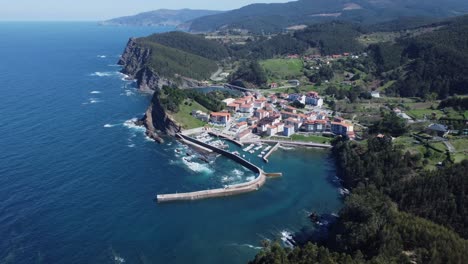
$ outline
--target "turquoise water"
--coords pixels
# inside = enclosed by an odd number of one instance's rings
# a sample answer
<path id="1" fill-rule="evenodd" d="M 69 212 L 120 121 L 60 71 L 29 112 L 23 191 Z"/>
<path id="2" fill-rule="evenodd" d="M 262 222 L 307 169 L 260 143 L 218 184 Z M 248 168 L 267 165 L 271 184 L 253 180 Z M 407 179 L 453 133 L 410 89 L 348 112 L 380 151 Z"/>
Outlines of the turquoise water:
<path id="1" fill-rule="evenodd" d="M 221 157 L 207 164 L 194 157 L 190 163 L 182 160 L 186 150 L 179 154 L 174 149 L 184 147 L 169 139 L 165 145 L 158 145 L 146 139 L 142 130 L 129 125 L 128 120 L 142 116 L 151 98 L 135 90 L 133 82 L 123 81 L 116 63 L 129 37 L 147 35 L 156 31 L 165 31 L 169 28 L 100 27 L 90 23 L 0 23 L 0 135 L 0 245 L 0 263 L 226 263 L 243 263 L 257 254 L 262 239 L 277 239 L 281 230 L 297 231 L 309 226 L 306 211 L 335 212 L 342 206 L 338 188 L 333 183 L 335 168 L 327 152 L 319 150 L 280 150 L 270 157 L 270 164 L 265 164 L 254 155 L 249 158 L 267 171 L 284 172 L 284 178 L 271 180 L 258 192 L 235 197 L 184 203 L 156 204 L 154 200 L 156 194 L 214 188 L 246 180 L 253 175 L 235 163 Z"/>

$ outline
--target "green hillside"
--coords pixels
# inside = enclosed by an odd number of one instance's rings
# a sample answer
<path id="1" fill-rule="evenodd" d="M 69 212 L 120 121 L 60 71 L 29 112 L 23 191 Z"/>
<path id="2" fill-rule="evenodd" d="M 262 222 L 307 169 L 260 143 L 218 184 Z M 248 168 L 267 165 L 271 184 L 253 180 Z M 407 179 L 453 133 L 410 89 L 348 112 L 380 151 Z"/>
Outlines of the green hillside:
<path id="1" fill-rule="evenodd" d="M 217 63 L 215 61 L 193 54 L 177 49 L 169 47 L 144 39 L 139 39 L 140 44 L 150 48 L 152 52 L 152 56 L 149 65 L 161 75 L 167 77 L 174 77 L 175 74 L 199 80 L 209 79 L 212 73 L 218 69 Z"/>
<path id="2" fill-rule="evenodd" d="M 190 29 L 197 32 L 204 31 L 210 31 L 222 29 L 237 28 L 246 29 L 252 32 L 259 33 L 264 33 L 281 32 L 286 28 L 293 25 L 314 23 L 335 20 L 348 21 L 367 24 L 390 21 L 402 17 L 446 17 L 464 14 L 468 11 L 468 2 L 463 0 L 447 0 L 442 4 L 437 0 L 357 0 L 353 1 L 341 0 L 301 0 L 278 4 L 252 4 L 239 9 L 234 10 L 217 15 L 213 15 L 194 19 L 191 23 Z"/>
<path id="3" fill-rule="evenodd" d="M 187 52 L 193 54 L 206 58 L 213 60 L 220 60 L 225 58 L 229 56 L 229 53 L 226 47 L 219 43 L 211 40 L 207 40 L 204 36 L 200 35 L 191 34 L 182 32 L 169 32 L 167 33 L 157 34 L 156 33 L 143 39 L 150 42 L 158 43 L 162 45 Z"/>

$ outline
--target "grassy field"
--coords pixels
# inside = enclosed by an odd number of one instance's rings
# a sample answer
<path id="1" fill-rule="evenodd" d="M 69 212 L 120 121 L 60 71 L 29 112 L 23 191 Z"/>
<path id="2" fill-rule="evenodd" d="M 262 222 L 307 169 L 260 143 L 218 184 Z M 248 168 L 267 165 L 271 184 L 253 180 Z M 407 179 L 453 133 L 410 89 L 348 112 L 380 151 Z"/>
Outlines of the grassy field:
<path id="1" fill-rule="evenodd" d="M 200 110 L 206 113 L 210 112 L 206 109 L 206 108 L 194 101 L 189 99 L 186 99 L 179 107 L 179 112 L 171 114 L 177 122 L 181 125 L 183 129 L 190 129 L 204 126 L 207 123 L 200 121 L 202 120 L 197 119 L 191 115 L 192 110 Z M 192 104 L 191 106 L 188 104 Z"/>
<path id="2" fill-rule="evenodd" d="M 443 114 L 443 112 L 439 110 L 425 109 L 411 109 L 413 110 L 408 110 L 406 113 L 413 118 L 418 119 L 424 119 L 425 117 L 429 119 L 433 116 L 433 112 L 434 113 L 436 118 L 440 118 Z"/>
<path id="3" fill-rule="evenodd" d="M 327 137 L 311 135 L 308 136 L 295 134 L 291 136 L 291 139 L 295 141 L 309 142 L 325 144 L 328 143 L 330 143 L 331 139 L 332 138 Z"/>
<path id="4" fill-rule="evenodd" d="M 395 139 L 394 144 L 403 148 L 403 152 L 409 151 L 410 153 L 415 154 L 419 153 L 423 156 L 429 152 L 430 154 L 429 156 L 422 159 L 427 159 L 428 163 L 423 167 L 426 169 L 432 170 L 436 169 L 436 164 L 443 161 L 447 158 L 445 151 L 446 151 L 446 147 L 443 143 L 439 142 L 435 143 L 430 143 L 431 147 L 438 149 L 438 150 L 442 152 L 435 151 L 435 150 L 424 145 L 424 144 L 409 136 L 403 136 Z"/>
<path id="5" fill-rule="evenodd" d="M 303 67 L 303 61 L 300 59 L 271 59 L 265 60 L 260 62 L 261 66 L 263 67 L 267 74 L 270 81 L 275 81 L 289 79 L 298 77 L 303 75 L 302 71 Z"/>
<path id="6" fill-rule="evenodd" d="M 451 144 L 455 147 L 456 151 L 467 151 L 468 153 L 468 138 L 457 138 L 459 139 L 454 139 L 450 140 Z"/>

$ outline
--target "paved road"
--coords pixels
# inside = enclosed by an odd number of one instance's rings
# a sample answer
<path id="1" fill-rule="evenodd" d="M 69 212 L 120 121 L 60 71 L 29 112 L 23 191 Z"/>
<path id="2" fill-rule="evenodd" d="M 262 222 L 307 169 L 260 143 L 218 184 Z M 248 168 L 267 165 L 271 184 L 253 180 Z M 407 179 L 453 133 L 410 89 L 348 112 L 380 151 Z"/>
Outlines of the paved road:
<path id="1" fill-rule="evenodd" d="M 451 153 L 457 152 L 456 151 L 456 150 L 454 146 L 448 141 L 445 141 L 443 142 L 449 151 Z"/>

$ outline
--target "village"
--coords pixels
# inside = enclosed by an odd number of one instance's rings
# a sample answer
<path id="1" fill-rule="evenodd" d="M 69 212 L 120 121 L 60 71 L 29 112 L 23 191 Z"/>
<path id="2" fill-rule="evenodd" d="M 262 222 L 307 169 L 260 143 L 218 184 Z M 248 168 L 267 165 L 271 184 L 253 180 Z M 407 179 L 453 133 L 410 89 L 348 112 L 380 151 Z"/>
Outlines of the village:
<path id="1" fill-rule="evenodd" d="M 276 138 L 291 139 L 294 134 L 309 134 L 332 137 L 339 135 L 351 139 L 355 139 L 354 127 L 352 122 L 339 117 L 331 117 L 331 111 L 322 108 L 323 104 L 323 99 L 315 92 L 309 92 L 305 94 L 299 93 L 288 94 L 283 92 L 278 96 L 274 94 L 268 96 L 264 96 L 259 93 L 254 94 L 248 93 L 244 96 L 240 98 L 228 98 L 223 101 L 226 105 L 226 110 L 219 112 L 205 113 L 198 110 L 193 110 L 192 115 L 197 118 L 208 123 L 219 130 L 223 135 L 241 142 L 259 137 L 266 138 Z M 307 106 L 303 109 L 297 109 L 291 105 L 298 103 Z"/>

